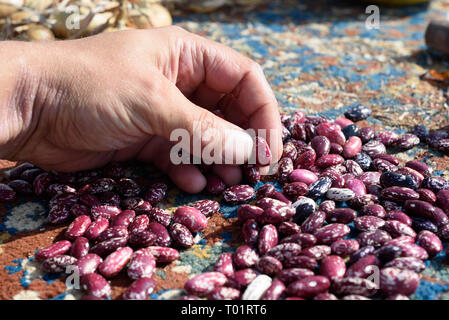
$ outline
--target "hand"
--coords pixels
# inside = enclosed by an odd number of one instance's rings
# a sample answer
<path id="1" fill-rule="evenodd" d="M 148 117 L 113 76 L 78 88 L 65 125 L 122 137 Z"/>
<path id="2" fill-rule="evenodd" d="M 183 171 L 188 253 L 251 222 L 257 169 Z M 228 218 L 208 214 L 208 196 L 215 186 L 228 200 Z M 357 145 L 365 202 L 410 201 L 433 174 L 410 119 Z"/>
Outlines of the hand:
<path id="1" fill-rule="evenodd" d="M 203 130 L 211 126 L 222 132 L 226 129 L 233 129 L 234 135 L 213 137 L 211 144 L 223 146 L 232 139 L 242 146 L 252 145 L 252 139 L 242 128 L 268 129 L 267 141 L 275 141 L 270 146 L 276 161 L 282 152 L 281 126 L 276 100 L 258 64 L 227 47 L 205 39 L 176 27 L 153 29 L 106 33 L 79 40 L 38 43 L 7 42 L 8 47 L 18 54 L 4 63 L 18 67 L 13 87 L 0 96 L 0 102 L 5 106 L 0 113 L 3 124 L 0 129 L 0 142 L 3 146 L 1 156 L 10 160 L 27 160 L 45 169 L 73 171 L 99 167 L 111 161 L 124 161 L 132 158 L 153 163 L 162 170 L 183 190 L 193 193 L 202 191 L 207 181 L 197 167 L 191 164 L 173 165 L 170 160 L 170 133 L 180 127 L 193 135 L 194 121 L 201 121 Z M 215 165 L 213 170 L 229 185 L 238 183 L 241 178 L 240 167 L 226 165 Z M 225 120 L 210 112 L 219 108 L 224 115 Z M 203 148 L 209 141 L 204 138 L 200 141 Z M 9 52 L 7 48 L 0 51 L 0 56 Z M 6 69 L 0 75 L 5 77 Z"/>

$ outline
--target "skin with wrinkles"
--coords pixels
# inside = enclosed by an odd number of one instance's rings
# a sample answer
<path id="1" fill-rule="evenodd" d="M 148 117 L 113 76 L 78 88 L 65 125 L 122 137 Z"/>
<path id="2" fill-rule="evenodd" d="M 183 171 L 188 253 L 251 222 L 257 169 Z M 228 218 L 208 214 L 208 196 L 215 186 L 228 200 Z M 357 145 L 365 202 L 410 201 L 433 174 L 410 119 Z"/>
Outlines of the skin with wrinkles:
<path id="1" fill-rule="evenodd" d="M 276 141 L 270 145 L 275 162 L 282 153 L 281 126 L 276 100 L 258 64 L 229 48 L 187 32 L 175 26 L 149 30 L 136 30 L 103 34 L 79 40 L 39 43 L 5 42 L 0 49 L 3 64 L 0 70 L 0 86 L 5 89 L 0 93 L 0 119 L 5 125 L 0 128 L 1 157 L 10 160 L 25 160 L 43 168 L 64 171 L 84 170 L 104 165 L 108 162 L 134 159 L 153 163 L 168 174 L 178 186 L 188 192 L 199 192 L 206 186 L 206 179 L 195 166 L 189 164 L 173 165 L 169 159 L 171 131 L 178 128 L 185 129 L 193 136 L 193 122 L 200 121 L 203 129 L 210 127 L 218 129 L 218 134 L 209 139 L 201 139 L 202 147 L 209 143 L 222 147 L 228 139 L 252 144 L 250 137 L 243 129 L 268 129 L 267 141 Z M 229 185 L 238 183 L 241 178 L 240 168 L 230 165 L 215 165 L 213 170 Z M 226 129 L 234 129 L 238 134 L 234 138 L 220 134 Z M 220 118 L 210 111 L 221 110 L 226 119 Z"/>

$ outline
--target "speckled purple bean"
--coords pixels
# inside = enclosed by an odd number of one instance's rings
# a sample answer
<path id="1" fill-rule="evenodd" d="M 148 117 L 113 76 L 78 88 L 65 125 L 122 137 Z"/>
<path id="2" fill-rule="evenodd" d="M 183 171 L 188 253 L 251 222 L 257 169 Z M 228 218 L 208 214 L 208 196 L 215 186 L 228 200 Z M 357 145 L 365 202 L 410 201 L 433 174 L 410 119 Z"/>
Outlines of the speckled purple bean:
<path id="1" fill-rule="evenodd" d="M 165 197 L 168 188 L 167 184 L 166 184 L 162 182 L 158 182 L 151 184 L 145 195 L 144 200 L 145 200 L 151 204 L 151 206 L 154 206 L 161 202 Z"/>
<path id="2" fill-rule="evenodd" d="M 97 239 L 99 235 L 107 229 L 109 225 L 109 221 L 105 218 L 100 217 L 91 223 L 84 234 L 84 236 L 90 240 L 93 240 Z"/>
<path id="3" fill-rule="evenodd" d="M 392 239 L 392 238 L 389 233 L 383 230 L 378 229 L 378 230 L 371 231 L 367 231 L 360 233 L 357 237 L 357 239 L 362 247 L 369 246 L 379 247 L 386 243 L 387 242 Z"/>
<path id="4" fill-rule="evenodd" d="M 121 237 L 128 238 L 128 231 L 126 227 L 124 226 L 114 226 L 116 227 L 111 227 L 106 230 L 99 235 L 97 239 L 98 242 L 102 242 L 110 239 L 115 238 Z"/>
<path id="5" fill-rule="evenodd" d="M 405 224 L 399 221 L 395 220 L 388 220 L 383 227 L 386 231 L 394 237 L 405 236 L 416 237 L 416 233 L 412 228 Z"/>
<path id="6" fill-rule="evenodd" d="M 71 246 L 71 245 L 70 241 L 65 240 L 61 240 L 61 241 L 56 242 L 38 251 L 35 256 L 36 260 L 40 261 L 55 257 L 55 256 L 64 254 L 70 250 Z"/>
<path id="7" fill-rule="evenodd" d="M 337 279 L 344 277 L 346 270 L 346 265 L 343 259 L 339 256 L 335 255 L 331 255 L 324 258 L 321 263 L 320 268 L 320 274 L 332 280 Z"/>
<path id="8" fill-rule="evenodd" d="M 302 229 L 301 228 L 299 225 L 293 222 L 285 221 L 287 222 L 282 222 L 278 225 L 278 229 L 279 233 L 285 236 L 289 236 L 295 234 L 300 233 Z"/>
<path id="9" fill-rule="evenodd" d="M 191 232 L 195 233 L 200 231 L 204 229 L 207 225 L 207 217 L 203 214 L 197 209 L 192 207 L 187 206 L 183 206 L 178 208 L 175 212 L 173 216 L 173 222 L 182 224 L 188 228 Z"/>
<path id="10" fill-rule="evenodd" d="M 381 270 L 380 275 L 380 288 L 383 294 L 388 295 L 398 294 L 402 294 L 408 296 L 415 292 L 419 284 L 420 280 L 420 276 L 416 273 L 410 270 L 406 270 L 397 268 L 389 267 Z"/>
<path id="11" fill-rule="evenodd" d="M 234 273 L 234 269 L 232 255 L 231 253 L 222 253 L 219 257 L 215 263 L 214 267 L 214 271 L 219 272 L 223 274 L 228 277 L 231 277 Z"/>
<path id="12" fill-rule="evenodd" d="M 287 268 L 289 269 L 284 269 L 281 271 L 276 275 L 276 279 L 280 280 L 283 283 L 287 285 L 293 282 L 300 280 L 304 278 L 309 277 L 314 275 L 314 273 L 312 270 L 304 268 Z"/>
<path id="13" fill-rule="evenodd" d="M 149 231 L 145 230 L 135 233 L 131 234 L 128 239 L 128 244 L 133 247 L 146 247 L 151 245 L 155 243 L 156 239 L 156 235 Z"/>
<path id="14" fill-rule="evenodd" d="M 388 130 L 384 130 L 380 131 L 376 131 L 375 135 L 375 139 L 379 141 L 385 145 L 385 146 L 389 146 L 395 143 L 399 139 L 399 135 L 396 133 L 392 131 Z"/>
<path id="15" fill-rule="evenodd" d="M 223 196 L 225 201 L 231 204 L 235 204 L 247 201 L 251 199 L 254 195 L 254 190 L 251 186 L 247 185 L 236 185 L 228 188 L 223 192 Z"/>
<path id="16" fill-rule="evenodd" d="M 100 206 L 93 207 L 91 210 L 91 217 L 95 220 L 101 217 L 105 218 L 109 220 L 115 217 L 121 213 L 121 209 L 116 206 L 106 205 L 98 205 Z"/>
<path id="17" fill-rule="evenodd" d="M 345 276 L 348 277 L 353 277 L 366 278 L 374 275 L 381 263 L 377 256 L 373 255 L 368 255 L 361 258 L 350 266 L 347 270 Z"/>
<path id="18" fill-rule="evenodd" d="M 294 169 L 289 176 L 289 180 L 292 182 L 301 182 L 307 184 L 305 185 L 310 185 L 318 179 L 318 176 L 314 173 L 308 170 L 304 169 Z"/>
<path id="19" fill-rule="evenodd" d="M 278 244 L 278 233 L 276 227 L 273 225 L 269 224 L 262 227 L 259 233 L 258 240 L 258 245 L 259 255 L 263 255 Z"/>
<path id="20" fill-rule="evenodd" d="M 130 260 L 134 251 L 129 247 L 121 247 L 107 256 L 105 260 L 100 264 L 98 268 L 100 273 L 107 278 L 111 278 L 117 275 L 126 265 Z"/>
<path id="21" fill-rule="evenodd" d="M 134 219 L 128 227 L 128 229 L 131 234 L 134 233 L 140 232 L 145 230 L 149 227 L 150 221 L 149 217 L 146 215 L 139 215 Z M 150 230 L 150 231 L 154 232 L 151 230 Z"/>
<path id="22" fill-rule="evenodd" d="M 275 275 L 282 270 L 282 262 L 272 256 L 266 256 L 262 257 L 256 261 L 255 265 L 257 269 L 258 270 L 262 273 L 269 275 Z"/>
<path id="23" fill-rule="evenodd" d="M 361 167 L 356 161 L 352 160 L 346 160 L 344 163 L 344 165 L 346 169 L 348 174 L 353 174 L 351 175 L 357 176 L 361 175 L 363 173 L 363 169 Z"/>
<path id="24" fill-rule="evenodd" d="M 280 242 L 281 244 L 286 243 L 293 243 L 301 245 L 301 247 L 305 248 L 313 246 L 317 241 L 317 239 L 313 234 L 305 233 L 298 233 L 300 234 L 296 234 L 283 238 Z"/>
<path id="25" fill-rule="evenodd" d="M 256 199 L 258 200 L 267 197 L 269 198 L 273 196 L 273 195 L 276 190 L 273 184 L 265 184 L 261 186 L 256 190 Z"/>
<path id="26" fill-rule="evenodd" d="M 428 189 L 422 188 L 420 188 L 415 191 L 419 194 L 419 200 L 428 202 L 432 204 L 436 202 L 437 200 L 437 195 L 432 191 Z M 440 192 L 442 192 L 441 190 Z"/>
<path id="27" fill-rule="evenodd" d="M 235 272 L 234 273 L 231 277 L 229 277 L 227 284 L 232 287 L 235 288 L 240 289 L 245 287 L 250 283 L 257 277 L 258 273 L 258 272 L 251 268 L 245 268 L 247 269 L 242 269 Z"/>
<path id="28" fill-rule="evenodd" d="M 301 230 L 306 233 L 313 233 L 323 225 L 326 219 L 326 213 L 322 211 L 317 211 L 313 213 L 302 223 L 301 228 Z"/>
<path id="29" fill-rule="evenodd" d="M 128 228 L 130 224 L 134 221 L 136 215 L 134 210 L 124 210 L 118 215 L 114 218 L 112 220 L 111 226 L 123 226 L 126 228 Z"/>
<path id="30" fill-rule="evenodd" d="M 194 240 L 193 236 L 187 227 L 179 223 L 175 223 L 170 226 L 170 234 L 174 241 L 178 244 L 182 246 L 187 248 L 192 246 L 194 244 Z"/>
<path id="31" fill-rule="evenodd" d="M 293 182 L 289 184 L 287 184 L 283 187 L 282 192 L 287 196 L 294 200 L 296 200 L 298 196 L 302 196 L 307 194 L 308 190 L 308 186 L 305 183 L 301 182 Z"/>
<path id="32" fill-rule="evenodd" d="M 393 172 L 397 170 L 397 166 L 393 164 L 386 160 L 379 158 L 377 158 L 373 160 L 372 164 L 373 168 L 383 173 L 386 172 Z"/>
<path id="33" fill-rule="evenodd" d="M 412 243 L 413 244 L 403 244 L 397 245 L 402 248 L 401 249 L 401 257 L 414 257 L 423 260 L 427 260 L 429 256 L 426 250 L 422 247 L 416 244 Z"/>
<path id="34" fill-rule="evenodd" d="M 277 279 L 273 280 L 273 281 L 271 285 L 265 292 L 261 299 L 264 300 L 279 300 L 282 296 L 284 293 L 286 289 L 285 284 L 281 281 Z"/>
<path id="35" fill-rule="evenodd" d="M 360 216 L 354 220 L 354 224 L 357 229 L 361 231 L 373 231 L 377 229 L 382 228 L 386 222 L 382 219 L 374 216 Z"/>
<path id="36" fill-rule="evenodd" d="M 237 248 L 232 257 L 233 258 L 233 262 L 236 267 L 240 269 L 252 267 L 254 266 L 256 262 L 259 258 L 259 256 L 255 250 L 251 247 L 247 245 L 241 245 L 241 246 Z"/>
<path id="37" fill-rule="evenodd" d="M 316 157 L 319 158 L 323 156 L 328 155 L 330 150 L 330 142 L 328 138 L 324 136 L 315 136 L 315 137 L 311 139 L 311 147 L 315 150 L 316 154 Z"/>
<path id="38" fill-rule="evenodd" d="M 366 256 L 371 254 L 375 251 L 375 247 L 371 245 L 367 245 L 369 246 L 362 247 L 351 255 L 350 258 L 347 263 L 349 265 L 351 265 L 360 259 Z"/>
<path id="39" fill-rule="evenodd" d="M 418 244 L 425 249 L 430 256 L 433 256 L 443 251 L 443 246 L 441 240 L 433 233 L 429 231 L 423 230 L 424 231 L 420 231 L 416 238 Z"/>
<path id="40" fill-rule="evenodd" d="M 344 237 L 349 234 L 350 230 L 351 229 L 347 226 L 343 224 L 339 223 L 332 223 L 320 228 L 319 229 L 315 231 L 314 235 L 317 239 L 318 243 L 327 244 L 327 243 L 331 243 Z"/>
<path id="41" fill-rule="evenodd" d="M 368 297 L 373 295 L 377 292 L 378 288 L 376 284 L 369 280 L 361 278 L 353 277 L 346 277 L 339 279 L 335 279 L 332 285 L 332 292 L 338 295 L 358 295 Z"/>
<path id="42" fill-rule="evenodd" d="M 312 297 L 327 290 L 330 286 L 330 282 L 328 278 L 323 276 L 312 276 L 299 280 L 292 283 L 287 287 L 287 291 L 289 295 L 292 295 L 302 297 Z"/>
<path id="43" fill-rule="evenodd" d="M 234 288 L 228 287 L 223 287 L 225 286 L 221 287 L 215 287 L 211 292 L 207 294 L 207 299 L 210 300 L 238 300 L 241 296 L 241 294 L 239 290 Z"/>
<path id="44" fill-rule="evenodd" d="M 360 247 L 358 241 L 357 241 L 353 239 L 345 239 L 341 240 L 338 240 L 332 243 L 331 246 L 331 252 L 336 255 L 343 257 L 349 256 L 356 252 L 359 248 Z"/>
<path id="45" fill-rule="evenodd" d="M 319 206 L 318 210 L 323 212 L 328 213 L 332 211 L 336 208 L 336 205 L 334 201 L 330 200 L 324 200 Z"/>
<path id="46" fill-rule="evenodd" d="M 149 277 L 142 277 L 131 283 L 131 284 L 126 290 L 121 297 L 125 300 L 144 300 L 148 299 L 151 294 L 156 286 L 156 281 Z"/>
<path id="47" fill-rule="evenodd" d="M 432 175 L 433 171 L 433 169 L 425 163 L 421 161 L 415 160 L 410 161 L 406 162 L 405 166 L 413 169 L 417 171 L 426 177 L 428 177 Z"/>
<path id="48" fill-rule="evenodd" d="M 353 136 L 348 139 L 343 147 L 343 156 L 346 158 L 352 158 L 358 153 L 359 153 L 362 147 L 362 141 L 359 137 L 355 136 Z"/>
<path id="49" fill-rule="evenodd" d="M 226 185 L 221 178 L 214 174 L 209 173 L 206 177 L 207 181 L 206 189 L 210 194 L 217 195 L 221 194 L 226 188 Z"/>
<path id="50" fill-rule="evenodd" d="M 76 238 L 71 247 L 70 251 L 70 255 L 78 259 L 82 258 L 83 257 L 89 253 L 90 247 L 89 240 L 86 238 L 81 236 Z"/>
<path id="51" fill-rule="evenodd" d="M 317 159 L 316 164 L 318 167 L 322 168 L 326 168 L 331 166 L 338 165 L 344 162 L 344 158 L 341 156 L 337 154 L 328 154 L 330 155 L 323 156 Z"/>
<path id="52" fill-rule="evenodd" d="M 98 267 L 103 261 L 103 259 L 99 256 L 96 254 L 90 253 L 78 259 L 76 263 L 80 276 L 83 276 L 91 273 L 95 273 Z"/>
<path id="53" fill-rule="evenodd" d="M 357 216 L 357 212 L 354 210 L 350 208 L 336 208 L 331 212 L 326 215 L 326 221 L 330 223 L 336 223 L 347 224 L 352 222 Z"/>
<path id="54" fill-rule="evenodd" d="M 351 208 L 359 210 L 365 206 L 369 205 L 376 204 L 379 202 L 379 198 L 375 195 L 371 194 L 368 194 L 364 195 L 357 196 L 353 199 L 348 201 L 348 204 Z"/>
<path id="55" fill-rule="evenodd" d="M 127 268 L 127 273 L 130 278 L 134 280 L 144 277 L 152 277 L 156 267 L 156 261 L 151 252 L 151 250 L 145 249 L 141 249 L 134 252 L 131 257 L 130 262 Z"/>
<path id="56" fill-rule="evenodd" d="M 87 293 L 99 298 L 105 298 L 111 294 L 111 288 L 109 284 L 104 277 L 98 274 L 94 273 L 89 273 L 81 278 L 81 285 L 83 290 L 87 291 Z"/>
<path id="57" fill-rule="evenodd" d="M 98 255 L 103 257 L 113 252 L 122 247 L 126 246 L 127 242 L 127 237 L 118 237 L 116 238 L 112 238 L 102 242 L 100 242 L 95 245 L 90 249 L 90 253 L 94 253 Z"/>
<path id="58" fill-rule="evenodd" d="M 392 211 L 387 212 L 386 217 L 387 220 L 395 220 L 399 221 L 404 224 L 410 227 L 412 226 L 412 219 L 407 215 L 403 212 L 394 210 Z"/>
<path id="59" fill-rule="evenodd" d="M 76 261 L 77 263 L 77 258 L 73 257 L 69 255 L 59 255 L 47 259 L 42 263 L 42 267 L 45 272 L 56 273 L 64 272 L 66 271 L 66 267 L 75 265 Z"/>
<path id="60" fill-rule="evenodd" d="M 283 262 L 283 266 L 287 268 L 304 268 L 308 269 L 313 270 L 317 268 L 318 264 L 317 260 L 308 256 L 302 255 L 297 255 L 285 259 Z"/>
<path id="61" fill-rule="evenodd" d="M 161 263 L 169 263 L 179 258 L 179 253 L 176 249 L 167 247 L 157 246 L 150 246 L 145 249 L 149 250 L 156 260 L 156 262 Z"/>
<path id="62" fill-rule="evenodd" d="M 382 142 L 374 140 L 368 142 L 362 146 L 362 151 L 372 157 L 373 156 L 380 154 L 384 154 L 386 153 L 386 149 L 384 144 Z"/>
<path id="63" fill-rule="evenodd" d="M 70 208 L 70 212 L 72 216 L 77 217 L 84 215 L 89 215 L 89 209 L 85 206 L 81 204 L 75 204 Z"/>
<path id="64" fill-rule="evenodd" d="M 365 185 L 361 180 L 357 179 L 351 179 L 347 181 L 346 180 L 345 187 L 348 188 L 353 191 L 356 196 L 366 195 L 366 189 Z"/>
<path id="65" fill-rule="evenodd" d="M 76 217 L 72 222 L 67 229 L 65 233 L 65 237 L 70 240 L 72 240 L 83 235 L 91 224 L 91 220 L 89 216 L 85 215 L 81 215 L 81 216 Z"/>
<path id="66" fill-rule="evenodd" d="M 58 204 L 52 207 L 51 208 L 48 217 L 49 222 L 52 224 L 62 224 L 68 221 L 70 217 L 70 207 L 67 205 L 62 204 Z"/>
<path id="67" fill-rule="evenodd" d="M 321 260 L 331 254 L 331 249 L 329 246 L 325 245 L 317 245 L 302 250 L 301 254 L 312 258 L 316 260 Z"/>
<path id="68" fill-rule="evenodd" d="M 415 257 L 399 257 L 390 261 L 385 264 L 385 267 L 392 267 L 396 268 L 403 269 L 411 270 L 418 273 L 422 271 L 426 268 L 425 264 L 422 260 Z"/>
<path id="69" fill-rule="evenodd" d="M 251 246 L 255 246 L 257 245 L 259 236 L 260 228 L 256 220 L 252 219 L 247 219 L 249 220 L 246 220 L 242 227 L 242 233 L 243 239 L 246 244 Z"/>
<path id="70" fill-rule="evenodd" d="M 380 185 L 381 172 L 369 171 L 367 171 L 357 176 L 357 180 L 358 179 L 364 183 L 366 185 Z"/>
<path id="71" fill-rule="evenodd" d="M 295 161 L 298 155 L 298 153 L 294 143 L 290 142 L 286 142 L 283 146 L 283 153 L 281 158 L 287 157 L 291 159 L 293 161 Z"/>
<path id="72" fill-rule="evenodd" d="M 296 212 L 295 208 L 285 203 L 275 199 L 267 198 L 262 198 L 256 202 L 256 206 L 261 208 L 265 211 L 256 219 L 264 224 L 270 223 L 274 224 L 289 220 Z"/>
<path id="73" fill-rule="evenodd" d="M 296 256 L 300 254 L 302 249 L 300 244 L 294 243 L 284 243 L 275 246 L 268 251 L 267 254 L 274 257 L 280 261 L 283 262 L 288 259 L 294 256 Z"/>
<path id="74" fill-rule="evenodd" d="M 285 182 L 288 180 L 289 176 L 293 171 L 295 169 L 294 166 L 292 159 L 288 158 L 282 158 L 278 163 L 278 168 L 276 174 L 277 180 L 281 182 Z"/>
<path id="75" fill-rule="evenodd" d="M 310 148 L 299 153 L 299 154 L 293 165 L 294 169 L 299 169 L 307 171 L 314 165 L 317 157 L 316 158 L 316 153 L 314 149 Z M 295 170 L 294 170 L 289 174 L 291 175 Z M 289 176 L 289 177 L 291 181 L 291 176 Z"/>
<path id="76" fill-rule="evenodd" d="M 219 212 L 220 208 L 220 204 L 217 201 L 205 199 L 206 200 L 199 200 L 195 202 L 190 206 L 198 210 L 207 217 L 211 216 L 214 213 Z"/>
<path id="77" fill-rule="evenodd" d="M 376 204 L 369 204 L 371 205 L 364 206 L 362 210 L 362 213 L 367 216 L 372 216 L 380 218 L 385 218 L 386 216 L 386 212 L 384 208 L 380 205 Z"/>

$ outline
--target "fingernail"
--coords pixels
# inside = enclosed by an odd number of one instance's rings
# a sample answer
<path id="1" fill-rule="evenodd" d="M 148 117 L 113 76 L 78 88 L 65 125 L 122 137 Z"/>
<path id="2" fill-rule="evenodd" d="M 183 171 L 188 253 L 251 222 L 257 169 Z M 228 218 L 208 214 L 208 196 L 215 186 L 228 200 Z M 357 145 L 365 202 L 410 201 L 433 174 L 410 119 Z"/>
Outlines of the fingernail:
<path id="1" fill-rule="evenodd" d="M 244 131 L 238 130 L 229 129 L 225 131 L 225 144 L 223 150 L 223 156 L 224 164 L 235 164 L 240 165 L 246 163 L 251 154 L 253 147 L 253 139 L 249 134 Z"/>

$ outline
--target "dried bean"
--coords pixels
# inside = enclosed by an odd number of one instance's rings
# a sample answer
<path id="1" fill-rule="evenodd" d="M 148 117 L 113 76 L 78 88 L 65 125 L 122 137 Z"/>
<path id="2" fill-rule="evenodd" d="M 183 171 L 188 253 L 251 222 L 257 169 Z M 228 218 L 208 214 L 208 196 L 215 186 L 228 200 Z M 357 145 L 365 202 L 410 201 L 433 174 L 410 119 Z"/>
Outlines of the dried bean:
<path id="1" fill-rule="evenodd" d="M 393 268 L 389 267 L 381 270 L 380 275 L 380 288 L 383 294 L 388 295 L 398 294 L 402 294 L 408 296 L 415 292 L 419 284 L 420 278 L 418 274 L 410 270 L 405 270 L 397 268 Z"/>
<path id="2" fill-rule="evenodd" d="M 76 263 L 80 276 L 84 276 L 91 273 L 95 273 L 98 267 L 103 261 L 103 259 L 99 256 L 95 254 L 91 253 L 88 254 L 78 259 Z"/>
<path id="3" fill-rule="evenodd" d="M 223 196 L 225 201 L 232 204 L 235 204 L 247 201 L 251 199 L 254 195 L 254 190 L 251 186 L 245 185 L 236 185 L 228 188 L 223 192 Z"/>
<path id="4" fill-rule="evenodd" d="M 94 273 L 89 273 L 81 278 L 81 284 L 83 289 L 89 294 L 99 298 L 105 298 L 111 294 L 111 288 L 108 282 L 101 275 Z"/>
<path id="5" fill-rule="evenodd" d="M 125 300 L 143 300 L 147 299 L 154 290 L 156 286 L 156 281 L 149 277 L 141 277 L 133 282 L 123 294 L 122 297 Z"/>
<path id="6" fill-rule="evenodd" d="M 49 258 L 52 258 L 58 255 L 62 255 L 69 251 L 71 244 L 70 242 L 66 240 L 62 240 L 55 243 L 38 251 L 35 256 L 36 260 L 40 261 L 45 260 Z"/>
<path id="7" fill-rule="evenodd" d="M 178 223 L 175 223 L 171 225 L 170 229 L 170 233 L 173 239 L 178 244 L 184 247 L 191 247 L 194 243 L 194 239 L 191 233 L 188 228 L 183 225 Z"/>

